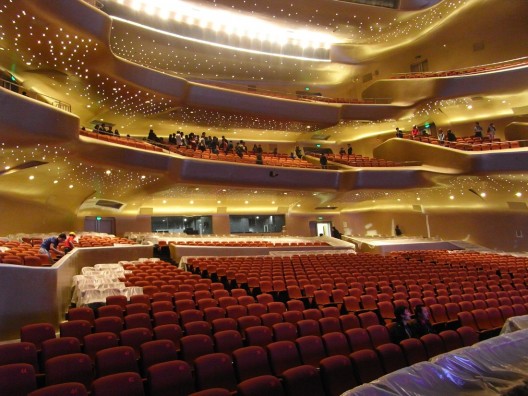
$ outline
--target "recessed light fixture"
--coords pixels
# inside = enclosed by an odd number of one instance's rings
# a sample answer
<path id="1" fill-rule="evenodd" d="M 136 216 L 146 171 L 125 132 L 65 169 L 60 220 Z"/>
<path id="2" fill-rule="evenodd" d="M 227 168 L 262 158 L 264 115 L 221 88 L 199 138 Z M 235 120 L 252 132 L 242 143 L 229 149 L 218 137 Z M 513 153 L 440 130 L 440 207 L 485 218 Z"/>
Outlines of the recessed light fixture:
<path id="1" fill-rule="evenodd" d="M 522 197 L 522 193 L 521 192 L 517 192 L 516 194 L 515 192 L 516 197 Z"/>
<path id="2" fill-rule="evenodd" d="M 480 196 L 483 198 L 485 198 L 487 194 L 485 192 L 481 192 L 483 193 L 480 193 Z"/>

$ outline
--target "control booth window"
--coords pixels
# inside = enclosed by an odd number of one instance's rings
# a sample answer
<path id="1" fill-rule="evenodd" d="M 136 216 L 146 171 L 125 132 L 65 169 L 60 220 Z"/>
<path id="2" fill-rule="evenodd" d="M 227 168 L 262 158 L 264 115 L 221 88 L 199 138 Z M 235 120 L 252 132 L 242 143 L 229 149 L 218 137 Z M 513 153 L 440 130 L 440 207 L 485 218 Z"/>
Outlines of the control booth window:
<path id="1" fill-rule="evenodd" d="M 199 235 L 212 234 L 212 216 L 153 216 L 151 219 L 152 232 L 183 233 L 190 235 Z"/>
<path id="2" fill-rule="evenodd" d="M 285 225 L 285 215 L 232 215 L 230 218 L 230 231 L 232 234 L 241 233 L 281 233 L 284 225 Z"/>

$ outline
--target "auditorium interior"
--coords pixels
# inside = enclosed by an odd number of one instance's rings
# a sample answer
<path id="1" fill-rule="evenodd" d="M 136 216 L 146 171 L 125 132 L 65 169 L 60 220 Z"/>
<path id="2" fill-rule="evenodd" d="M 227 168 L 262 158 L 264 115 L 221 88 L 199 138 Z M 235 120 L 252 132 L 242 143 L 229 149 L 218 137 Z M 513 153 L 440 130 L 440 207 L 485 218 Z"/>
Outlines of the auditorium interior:
<path id="1" fill-rule="evenodd" d="M 528 0 L 275 0 L 254 2 L 230 0 L 4 0 L 0 2 L 0 211 L 0 346 L 9 345 L 0 361 L 0 380 L 30 371 L 30 385 L 10 384 L 13 394 L 54 395 L 65 382 L 70 391 L 107 395 L 112 386 L 130 386 L 128 395 L 259 395 L 410 394 L 421 387 L 459 394 L 500 394 L 528 383 L 528 363 L 516 351 L 528 346 L 528 332 L 507 330 L 506 326 L 528 325 L 523 319 L 528 312 L 528 136 Z M 134 302 L 148 305 L 150 343 L 171 338 L 157 337 L 154 304 L 169 292 L 172 316 L 164 319 L 181 330 L 173 344 L 175 358 L 162 359 L 159 351 L 148 356 L 136 340 L 126 345 L 117 330 L 116 348 L 134 348 L 136 368 L 104 372 L 103 353 L 88 352 L 83 337 L 63 323 L 88 320 L 90 336 L 97 333 L 96 319 L 118 315 L 124 332 L 128 332 L 127 310 Z M 195 294 L 205 285 L 215 309 L 232 320 L 245 348 L 260 347 L 268 356 L 270 367 L 256 374 L 243 373 L 243 353 L 221 348 L 214 326 Z M 399 303 L 412 312 L 417 305 L 426 305 L 432 313 L 434 337 L 417 340 L 425 358 L 417 357 L 414 343 L 385 344 Z M 14 349 L 31 338 L 22 329 L 36 323 L 49 325 L 56 341 L 69 331 L 80 345 L 66 353 L 37 336 L 34 365 Z M 39 248 L 44 238 L 75 231 L 75 250 L 63 256 L 43 255 Z M 87 279 L 97 271 L 120 285 L 125 301 L 85 291 Z M 89 373 L 54 374 L 66 370 L 47 362 L 70 353 L 90 365 Z M 182 338 L 208 334 L 212 350 L 194 359 Z M 175 296 L 186 291 L 202 319 L 188 319 Z M 165 370 L 190 371 L 168 386 L 160 368 L 150 369 L 148 358 L 154 355 L 152 367 L 172 362 Z M 298 337 L 286 340 L 274 333 L 277 322 L 295 324 Z M 234 313 L 221 304 L 213 289 L 222 289 L 246 314 Z M 202 137 L 224 139 L 234 146 L 197 147 Z M 67 311 L 88 306 L 95 317 L 72 319 Z M 285 348 L 298 348 L 297 363 L 287 367 Z M 173 134 L 196 135 L 196 141 L 177 144 Z M 307 321 L 319 326 L 313 334 L 298 322 Z M 241 316 L 258 318 L 258 324 L 241 321 Z M 365 335 L 371 348 L 356 344 Z M 338 354 L 331 347 L 344 339 Z M 121 306 L 118 314 L 105 308 Z M 474 361 L 471 369 L 459 361 Z M 237 152 L 240 141 L 248 151 Z"/>

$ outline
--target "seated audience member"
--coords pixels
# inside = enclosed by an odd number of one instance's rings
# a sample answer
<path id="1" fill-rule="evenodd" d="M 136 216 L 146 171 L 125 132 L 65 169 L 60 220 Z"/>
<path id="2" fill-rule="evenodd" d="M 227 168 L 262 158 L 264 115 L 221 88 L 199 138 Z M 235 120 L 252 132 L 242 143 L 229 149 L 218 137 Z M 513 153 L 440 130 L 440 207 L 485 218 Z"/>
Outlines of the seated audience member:
<path id="1" fill-rule="evenodd" d="M 296 158 L 293 152 L 291 152 L 289 158 L 294 159 Z"/>
<path id="2" fill-rule="evenodd" d="M 403 233 L 401 229 L 400 230 L 399 225 L 396 225 L 395 228 L 395 235 L 397 236 L 401 236 Z"/>
<path id="3" fill-rule="evenodd" d="M 349 144 L 351 143 L 347 144 L 347 153 L 349 156 L 352 155 L 353 151 L 351 144 Z"/>
<path id="4" fill-rule="evenodd" d="M 415 337 L 412 326 L 411 315 L 409 309 L 404 306 L 397 306 L 394 311 L 396 324 L 390 328 L 390 338 L 393 343 L 398 344 L 403 340 Z"/>
<path id="5" fill-rule="evenodd" d="M 66 236 L 63 232 L 56 237 L 51 237 L 44 239 L 40 247 L 39 252 L 41 254 L 47 254 L 51 261 L 52 258 L 51 255 L 52 250 L 56 255 L 60 257 L 65 253 L 58 249 L 58 245 L 66 240 Z"/>
<path id="6" fill-rule="evenodd" d="M 345 155 L 346 153 L 345 149 L 342 147 L 341 146 L 339 153 L 341 157 Z"/>
<path id="7" fill-rule="evenodd" d="M 403 135 L 403 131 L 400 130 L 398 126 L 396 129 L 396 137 L 399 138 L 403 138 L 404 134 Z"/>
<path id="8" fill-rule="evenodd" d="M 418 305 L 414 307 L 415 316 L 415 320 L 413 324 L 413 330 L 416 337 L 420 337 L 426 334 L 432 334 L 436 333 L 430 321 L 430 311 L 426 306 L 422 305 Z"/>
<path id="9" fill-rule="evenodd" d="M 256 158 L 256 164 L 263 165 L 263 160 L 262 153 L 258 152 L 257 151 Z"/>
<path id="10" fill-rule="evenodd" d="M 456 136 L 452 131 L 450 128 L 447 132 L 447 140 L 450 142 L 456 142 Z"/>

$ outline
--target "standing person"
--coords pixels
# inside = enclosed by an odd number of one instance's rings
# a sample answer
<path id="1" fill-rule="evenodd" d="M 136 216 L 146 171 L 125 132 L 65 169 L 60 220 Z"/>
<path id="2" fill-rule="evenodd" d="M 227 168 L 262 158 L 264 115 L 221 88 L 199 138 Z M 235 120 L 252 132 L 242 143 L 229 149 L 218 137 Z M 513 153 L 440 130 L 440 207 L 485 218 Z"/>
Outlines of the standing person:
<path id="1" fill-rule="evenodd" d="M 342 147 L 341 146 L 339 153 L 342 158 L 346 153 L 345 149 Z"/>
<path id="2" fill-rule="evenodd" d="M 483 129 L 480 125 L 479 122 L 475 122 L 474 131 L 474 137 L 478 138 L 482 138 L 483 136 Z"/>
<path id="3" fill-rule="evenodd" d="M 393 343 L 398 344 L 403 340 L 415 337 L 413 330 L 411 326 L 411 314 L 408 308 L 401 305 L 396 307 L 394 311 L 395 317 L 396 317 L 394 326 L 390 328 L 390 338 Z"/>
<path id="4" fill-rule="evenodd" d="M 414 307 L 415 317 L 415 321 L 413 324 L 413 331 L 416 337 L 420 337 L 427 334 L 435 334 L 436 332 L 433 327 L 430 321 L 430 311 L 426 306 L 422 305 L 418 305 Z"/>
<path id="5" fill-rule="evenodd" d="M 299 146 L 296 146 L 295 151 L 296 155 L 300 160 L 302 157 L 302 151 Z"/>
<path id="6" fill-rule="evenodd" d="M 397 236 L 401 236 L 403 233 L 399 227 L 399 225 L 396 225 L 395 228 L 395 235 Z"/>
<path id="7" fill-rule="evenodd" d="M 495 138 L 496 128 L 494 125 L 494 123 L 490 123 L 487 129 L 487 133 L 490 141 L 491 141 L 492 143 Z"/>
<path id="8" fill-rule="evenodd" d="M 438 131 L 437 135 L 437 139 L 438 139 L 440 145 L 444 145 L 445 139 L 445 135 L 442 129 L 440 128 Z"/>
<path id="9" fill-rule="evenodd" d="M 451 129 L 448 129 L 447 134 L 447 140 L 450 142 L 456 142 L 456 136 L 452 131 Z"/>
<path id="10" fill-rule="evenodd" d="M 332 237 L 336 238 L 337 239 L 342 239 L 342 235 L 337 229 L 335 226 L 332 226 L 331 233 Z"/>
<path id="11" fill-rule="evenodd" d="M 411 132 L 412 137 L 414 138 L 419 136 L 420 132 L 417 126 L 418 125 L 414 125 Z"/>
<path id="12" fill-rule="evenodd" d="M 256 164 L 263 165 L 263 157 L 261 152 L 257 152 L 256 157 Z"/>
<path id="13" fill-rule="evenodd" d="M 51 237 L 44 239 L 40 247 L 39 252 L 41 254 L 46 254 L 52 261 L 51 251 L 55 252 L 58 256 L 62 256 L 65 254 L 58 249 L 58 245 L 66 240 L 66 236 L 63 232 L 56 237 Z"/>
<path id="14" fill-rule="evenodd" d="M 353 151 L 351 144 L 349 144 L 351 143 L 347 144 L 347 153 L 349 156 L 352 155 Z"/>
<path id="15" fill-rule="evenodd" d="M 73 250 L 75 246 L 75 240 L 76 236 L 75 232 L 70 232 L 68 235 L 67 239 L 64 242 L 64 253 L 67 253 Z"/>
<path id="16" fill-rule="evenodd" d="M 321 168 L 323 169 L 327 169 L 327 163 L 328 161 L 326 155 L 323 153 L 322 152 L 320 159 Z"/>

